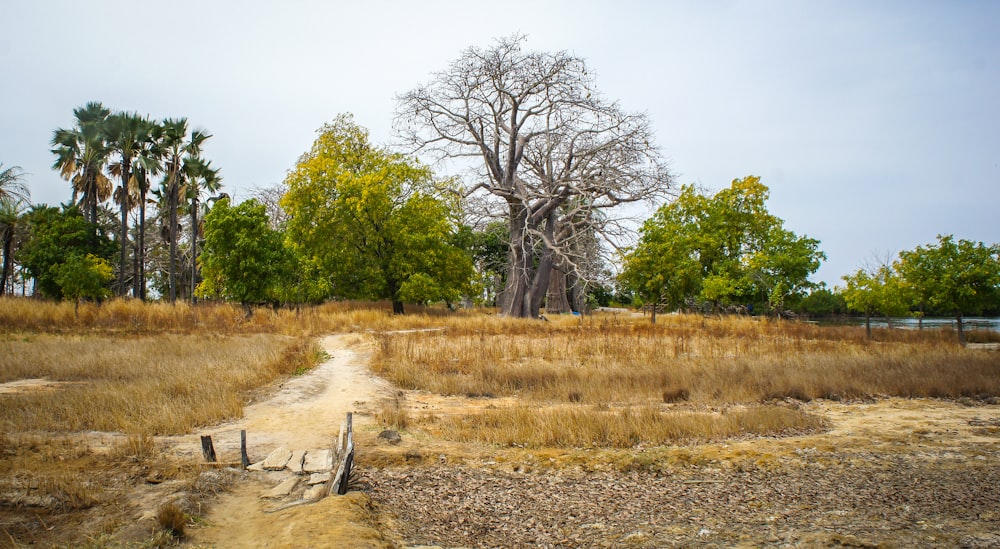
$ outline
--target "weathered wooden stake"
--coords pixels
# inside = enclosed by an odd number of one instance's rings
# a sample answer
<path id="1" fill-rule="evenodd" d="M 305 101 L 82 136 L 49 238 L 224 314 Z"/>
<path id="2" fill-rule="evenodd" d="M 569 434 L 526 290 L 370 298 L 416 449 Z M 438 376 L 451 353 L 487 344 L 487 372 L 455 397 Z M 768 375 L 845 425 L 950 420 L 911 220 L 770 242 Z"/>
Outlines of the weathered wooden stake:
<path id="1" fill-rule="evenodd" d="M 246 469 L 250 464 L 248 457 L 246 439 L 246 430 L 241 430 L 241 465 L 243 469 Z"/>
<path id="2" fill-rule="evenodd" d="M 346 420 L 346 424 L 342 434 L 342 442 L 338 441 L 338 445 L 343 444 L 343 446 L 338 448 L 339 464 L 329 486 L 329 494 L 336 493 L 340 495 L 346 494 L 354 456 L 354 448 L 352 426 L 352 413 L 347 413 Z"/>
<path id="3" fill-rule="evenodd" d="M 208 462 L 214 462 L 217 460 L 215 451 L 211 436 L 201 436 L 202 451 L 204 459 Z"/>

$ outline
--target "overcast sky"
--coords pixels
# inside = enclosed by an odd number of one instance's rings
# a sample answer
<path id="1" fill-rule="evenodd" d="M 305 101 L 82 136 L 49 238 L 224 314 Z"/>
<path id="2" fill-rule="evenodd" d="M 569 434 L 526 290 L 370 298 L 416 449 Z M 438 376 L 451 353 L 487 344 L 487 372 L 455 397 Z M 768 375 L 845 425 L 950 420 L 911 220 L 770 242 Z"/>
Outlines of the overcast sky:
<path id="1" fill-rule="evenodd" d="M 647 112 L 679 182 L 720 189 L 739 177 L 758 174 L 771 190 L 770 211 L 785 220 L 787 229 L 819 239 L 829 258 L 814 278 L 832 284 L 873 257 L 933 242 L 939 233 L 990 243 L 1000 241 L 1000 2 L 990 1 L 614 1 L 440 2 L 418 1 L 172 1 L 168 2 L 0 0 L 0 163 L 24 168 L 34 202 L 54 205 L 70 199 L 70 187 L 53 169 L 49 142 L 55 128 L 73 126 L 72 110 L 90 101 L 159 118 L 183 116 L 213 134 L 204 153 L 221 170 L 227 192 L 244 199 L 253 187 L 278 184 L 315 137 L 317 128 L 340 113 L 351 112 L 376 143 L 391 143 L 395 96 L 429 80 L 470 46 L 489 47 L 495 38 L 519 32 L 528 35 L 527 49 L 571 52 L 586 59 L 602 93 L 630 110 Z"/>

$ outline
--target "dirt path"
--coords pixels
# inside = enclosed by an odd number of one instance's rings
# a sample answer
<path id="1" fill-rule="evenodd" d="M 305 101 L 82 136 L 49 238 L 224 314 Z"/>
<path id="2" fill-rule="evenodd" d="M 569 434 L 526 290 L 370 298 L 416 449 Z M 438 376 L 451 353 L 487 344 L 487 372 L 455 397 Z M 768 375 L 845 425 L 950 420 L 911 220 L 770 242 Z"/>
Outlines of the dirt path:
<path id="1" fill-rule="evenodd" d="M 354 423 L 359 430 L 372 421 L 369 414 L 380 399 L 391 395 L 392 386 L 368 372 L 367 365 L 370 352 L 363 335 L 335 335 L 326 337 L 320 343 L 331 358 L 309 373 L 286 381 L 278 392 L 266 400 L 246 407 L 244 419 L 210 430 L 221 461 L 239 460 L 239 430 L 246 429 L 248 433 L 248 452 L 252 461 L 260 460 L 278 446 L 294 449 L 330 448 L 338 433 L 339 427 L 347 412 L 356 412 Z M 355 524 L 339 524 L 338 517 L 349 517 L 365 512 L 364 501 L 358 498 L 327 498 L 316 504 L 297 507 L 278 513 L 264 513 L 273 503 L 260 499 L 260 491 L 271 487 L 265 474 L 259 472 L 213 503 L 205 519 L 205 526 L 189 529 L 189 544 L 198 547 L 238 548 L 258 546 L 277 547 L 338 546 L 338 540 L 349 539 L 360 541 L 358 547 L 365 547 L 365 540 L 370 538 L 374 547 L 380 546 L 377 533 Z M 182 454 L 195 452 L 197 436 L 184 441 Z"/>

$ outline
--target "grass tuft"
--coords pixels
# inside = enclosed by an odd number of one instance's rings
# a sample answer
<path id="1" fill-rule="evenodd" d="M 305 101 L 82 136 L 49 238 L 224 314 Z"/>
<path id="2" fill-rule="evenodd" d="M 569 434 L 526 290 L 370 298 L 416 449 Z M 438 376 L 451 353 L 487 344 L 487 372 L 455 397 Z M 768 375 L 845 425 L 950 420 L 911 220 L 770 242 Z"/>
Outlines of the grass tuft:
<path id="1" fill-rule="evenodd" d="M 161 528 L 176 538 L 180 538 L 184 537 L 188 518 L 180 507 L 175 503 L 167 503 L 159 508 L 157 514 L 157 521 Z"/>
<path id="2" fill-rule="evenodd" d="M 410 419 L 408 411 L 404 404 L 402 392 L 392 398 L 383 401 L 380 409 L 377 414 L 377 421 L 386 427 L 398 430 L 405 430 L 410 424 Z"/>

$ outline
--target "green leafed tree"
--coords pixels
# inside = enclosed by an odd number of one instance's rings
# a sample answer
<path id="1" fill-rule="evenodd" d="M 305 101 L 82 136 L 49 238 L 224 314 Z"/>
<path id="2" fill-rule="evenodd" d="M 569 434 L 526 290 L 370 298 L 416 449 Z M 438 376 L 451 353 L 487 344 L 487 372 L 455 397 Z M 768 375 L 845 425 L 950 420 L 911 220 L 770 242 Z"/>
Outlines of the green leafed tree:
<path id="1" fill-rule="evenodd" d="M 858 269 L 855 273 L 841 277 L 846 285 L 840 292 L 846 303 L 848 309 L 865 314 L 866 337 L 871 338 L 871 317 L 876 314 L 881 314 L 887 317 L 906 315 L 908 311 L 908 300 L 900 278 L 892 266 L 884 264 L 873 268 L 865 269 Z"/>
<path id="2" fill-rule="evenodd" d="M 654 301 L 672 308 L 693 304 L 706 304 L 715 309 L 760 307 L 775 314 L 782 314 L 790 297 L 802 295 L 812 284 L 807 278 L 817 270 L 825 255 L 819 249 L 819 240 L 797 235 L 784 228 L 784 221 L 771 214 L 765 206 L 769 191 L 757 176 L 733 180 L 731 186 L 713 195 L 703 194 L 692 186 L 685 186 L 674 201 L 661 207 L 642 227 L 639 242 L 624 255 L 621 281 L 646 301 Z"/>
<path id="3" fill-rule="evenodd" d="M 57 279 L 61 266 L 73 257 L 85 257 L 89 254 L 109 262 L 116 249 L 115 244 L 108 238 L 103 230 L 86 220 L 76 206 L 65 206 L 61 209 L 42 205 L 34 207 L 27 215 L 28 238 L 22 247 L 19 255 L 23 267 L 30 277 L 35 278 L 36 291 L 45 297 L 58 298 L 64 297 L 63 287 Z"/>
<path id="4" fill-rule="evenodd" d="M 655 323 L 657 308 L 663 306 L 672 309 L 683 307 L 687 299 L 697 294 L 701 287 L 701 271 L 695 239 L 697 229 L 685 215 L 686 211 L 683 203 L 701 198 L 685 191 L 672 206 L 660 208 L 655 215 L 646 221 L 640 230 L 639 243 L 624 255 L 622 272 L 619 279 L 624 286 L 630 289 L 646 303 L 652 305 L 652 322 Z"/>
<path id="5" fill-rule="evenodd" d="M 0 297 L 6 293 L 13 293 L 14 258 L 23 239 L 26 220 L 27 202 L 11 197 L 0 197 L 0 255 L 2 255 L 2 274 L 0 274 Z"/>
<path id="6" fill-rule="evenodd" d="M 404 313 L 403 302 L 454 301 L 467 291 L 472 274 L 472 260 L 466 252 L 454 244 L 457 227 L 453 214 L 456 209 L 437 189 L 430 170 L 410 159 L 370 144 L 366 130 L 356 124 L 349 115 L 341 115 L 321 129 L 310 151 L 303 155 L 286 179 L 287 191 L 280 204 L 289 216 L 286 234 L 288 244 L 315 275 L 321 277 L 317 284 L 327 284 L 330 297 L 392 300 L 394 313 Z"/>
<path id="7" fill-rule="evenodd" d="M 965 342 L 963 315 L 978 314 L 996 305 L 1000 299 L 1000 244 L 988 245 L 961 239 L 956 241 L 952 235 L 939 235 L 937 243 L 918 247 L 914 250 L 901 252 L 897 266 L 906 287 L 910 290 L 915 305 L 921 312 L 928 309 L 951 315 L 956 319 L 959 340 L 964 346 Z"/>
<path id="8" fill-rule="evenodd" d="M 203 252 L 199 258 L 203 279 L 197 289 L 198 296 L 242 303 L 249 315 L 251 305 L 256 304 L 281 301 L 281 288 L 289 268 L 289 256 L 285 249 L 282 234 L 270 228 L 264 206 L 252 199 L 232 207 L 227 197 L 216 202 L 205 218 L 204 234 L 205 240 Z"/>
<path id="9" fill-rule="evenodd" d="M 75 311 L 78 311 L 79 303 L 86 299 L 102 300 L 110 295 L 109 283 L 113 276 L 110 261 L 92 254 L 72 254 L 62 263 L 53 268 L 53 280 L 59 287 L 64 298 L 71 299 L 75 301 Z"/>

